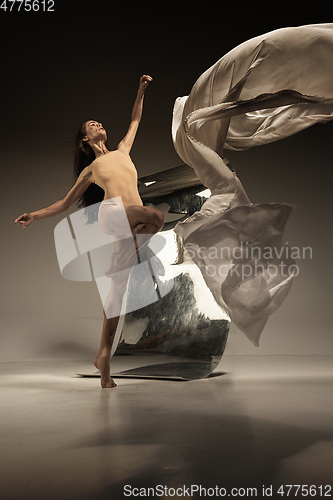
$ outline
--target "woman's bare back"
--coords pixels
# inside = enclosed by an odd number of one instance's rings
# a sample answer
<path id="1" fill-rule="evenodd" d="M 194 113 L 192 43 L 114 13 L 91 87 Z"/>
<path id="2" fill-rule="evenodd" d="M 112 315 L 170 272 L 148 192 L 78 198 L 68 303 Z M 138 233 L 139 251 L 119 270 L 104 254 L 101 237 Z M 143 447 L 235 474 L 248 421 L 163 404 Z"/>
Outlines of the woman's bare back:
<path id="1" fill-rule="evenodd" d="M 121 196 L 124 205 L 143 205 L 137 187 L 137 171 L 129 155 L 119 150 L 115 150 L 108 153 L 95 159 L 91 164 L 92 181 L 99 186 L 105 191 L 105 195 L 104 199 L 108 199 Z"/>

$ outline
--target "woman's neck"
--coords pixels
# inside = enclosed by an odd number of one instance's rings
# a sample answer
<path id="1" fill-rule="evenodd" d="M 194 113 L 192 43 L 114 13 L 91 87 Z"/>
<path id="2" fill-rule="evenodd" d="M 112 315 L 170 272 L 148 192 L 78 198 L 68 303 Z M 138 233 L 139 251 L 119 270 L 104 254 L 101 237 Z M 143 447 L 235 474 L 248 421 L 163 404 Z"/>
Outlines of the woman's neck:
<path id="1" fill-rule="evenodd" d="M 101 156 L 105 155 L 105 154 L 109 153 L 108 149 L 106 147 L 104 142 L 102 141 L 99 142 L 90 144 L 90 145 L 93 150 L 95 154 L 96 159 Z"/>

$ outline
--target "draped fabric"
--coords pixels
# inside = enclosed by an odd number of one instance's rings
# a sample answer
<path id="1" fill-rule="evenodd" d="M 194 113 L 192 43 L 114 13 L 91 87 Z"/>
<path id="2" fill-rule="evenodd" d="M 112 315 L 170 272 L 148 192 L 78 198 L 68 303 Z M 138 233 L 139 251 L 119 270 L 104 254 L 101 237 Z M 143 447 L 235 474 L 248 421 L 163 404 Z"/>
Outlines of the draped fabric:
<path id="1" fill-rule="evenodd" d="M 176 100 L 173 113 L 172 134 L 175 149 L 184 162 L 193 168 L 201 181 L 212 192 L 200 211 L 177 225 L 174 230 L 200 270 L 217 303 L 229 313 L 231 319 L 256 346 L 268 318 L 281 304 L 289 292 L 297 267 L 290 257 L 283 230 L 293 208 L 286 204 L 251 204 L 238 177 L 229 169 L 222 157 L 224 149 L 243 150 L 285 138 L 319 122 L 326 122 L 333 118 L 333 23 L 280 29 L 257 37 L 243 43 L 229 52 L 197 79 L 189 95 Z"/>

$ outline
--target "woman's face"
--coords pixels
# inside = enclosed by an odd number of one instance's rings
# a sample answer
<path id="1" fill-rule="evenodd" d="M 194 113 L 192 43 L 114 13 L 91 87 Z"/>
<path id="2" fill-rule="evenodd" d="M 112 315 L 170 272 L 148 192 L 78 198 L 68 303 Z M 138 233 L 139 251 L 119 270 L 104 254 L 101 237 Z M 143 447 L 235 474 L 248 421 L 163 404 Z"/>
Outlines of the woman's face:
<path id="1" fill-rule="evenodd" d="M 87 141 L 92 140 L 93 142 L 102 140 L 106 143 L 107 137 L 106 131 L 101 123 L 93 120 L 90 120 L 86 122 L 86 135 L 84 139 L 85 140 Z"/>

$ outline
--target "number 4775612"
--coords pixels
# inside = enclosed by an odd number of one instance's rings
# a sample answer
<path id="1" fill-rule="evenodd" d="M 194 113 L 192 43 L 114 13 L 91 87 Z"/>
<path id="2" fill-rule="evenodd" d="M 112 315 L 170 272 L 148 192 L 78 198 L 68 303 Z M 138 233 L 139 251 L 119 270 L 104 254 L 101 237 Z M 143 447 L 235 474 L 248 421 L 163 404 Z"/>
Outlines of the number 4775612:
<path id="1" fill-rule="evenodd" d="M 303 496 L 316 497 L 316 498 L 324 496 L 332 497 L 331 492 L 332 488 L 331 485 L 282 485 L 277 489 L 277 493 L 282 497 L 284 496 L 288 497 L 292 495 L 293 498 L 299 496 Z"/>
<path id="2" fill-rule="evenodd" d="M 1 10 L 10 12 L 17 11 L 17 12 L 22 11 L 43 11 L 54 12 L 54 4 L 55 4 L 54 0 L 3 0 L 0 6 Z"/>

